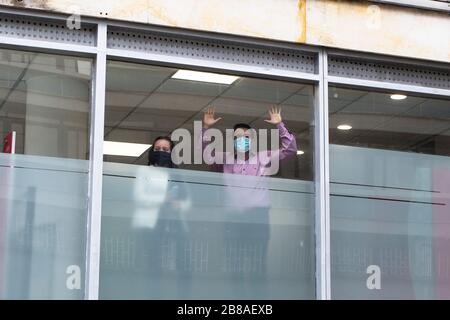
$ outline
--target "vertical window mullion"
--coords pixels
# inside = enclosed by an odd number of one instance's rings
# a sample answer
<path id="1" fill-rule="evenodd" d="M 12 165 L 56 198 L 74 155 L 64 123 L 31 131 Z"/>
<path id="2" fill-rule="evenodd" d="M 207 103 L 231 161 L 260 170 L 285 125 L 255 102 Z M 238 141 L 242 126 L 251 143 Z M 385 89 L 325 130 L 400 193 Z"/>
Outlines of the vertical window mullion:
<path id="1" fill-rule="evenodd" d="M 315 189 L 315 225 L 316 265 L 316 297 L 320 300 L 327 300 L 331 299 L 330 275 L 331 262 L 330 243 L 329 177 L 329 161 L 328 118 L 328 94 L 327 71 L 327 51 L 321 50 L 318 56 L 318 68 L 320 79 L 315 88 L 315 108 L 314 112 L 315 132 Z"/>
<path id="2" fill-rule="evenodd" d="M 102 192 L 103 149 L 104 121 L 105 96 L 106 76 L 106 53 L 107 27 L 106 23 L 100 22 L 97 27 L 97 49 L 96 58 L 94 64 L 92 90 L 90 145 L 89 182 L 89 186 L 87 228 L 86 255 L 85 299 L 90 300 L 97 300 L 99 293 L 100 248 Z"/>

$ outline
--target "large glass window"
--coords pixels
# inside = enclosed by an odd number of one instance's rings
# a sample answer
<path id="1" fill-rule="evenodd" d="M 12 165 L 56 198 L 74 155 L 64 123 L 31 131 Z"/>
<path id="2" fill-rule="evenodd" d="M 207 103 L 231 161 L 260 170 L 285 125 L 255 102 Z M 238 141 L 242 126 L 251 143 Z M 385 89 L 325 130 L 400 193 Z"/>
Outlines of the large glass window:
<path id="1" fill-rule="evenodd" d="M 0 135 L 3 151 L 0 155 L 0 299 L 83 299 L 85 254 L 88 160 L 88 137 L 90 98 L 91 60 L 66 56 L 0 49 Z"/>
<path id="2" fill-rule="evenodd" d="M 313 86 L 299 83 L 195 72 L 173 68 L 109 61 L 107 65 L 107 87 L 105 120 L 100 289 L 100 298 L 215 299 L 242 299 L 315 298 L 313 214 L 314 210 L 313 157 Z M 223 137 L 224 147 L 211 152 L 212 143 L 219 145 Z M 171 136 L 175 146 L 164 137 Z"/>
<path id="3" fill-rule="evenodd" d="M 449 214 L 450 168 L 450 100 L 430 98 L 393 92 L 376 92 L 333 87 L 329 91 L 331 213 L 332 299 L 450 299 L 450 218 Z"/>

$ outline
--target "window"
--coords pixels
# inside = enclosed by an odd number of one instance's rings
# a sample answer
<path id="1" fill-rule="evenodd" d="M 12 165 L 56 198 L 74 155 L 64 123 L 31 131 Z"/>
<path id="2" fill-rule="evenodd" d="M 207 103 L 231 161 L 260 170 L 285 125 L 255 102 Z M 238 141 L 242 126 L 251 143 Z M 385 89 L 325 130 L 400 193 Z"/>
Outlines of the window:
<path id="1" fill-rule="evenodd" d="M 85 254 L 87 191 L 89 144 L 88 134 L 90 101 L 91 60 L 68 56 L 0 49 L 0 133 L 3 148 L 0 154 L 0 282 L 0 297 L 7 299 L 83 299 Z M 74 275 L 73 282 L 67 281 L 67 272 Z"/>
<path id="2" fill-rule="evenodd" d="M 332 288 L 332 298 L 339 299 L 441 299 L 447 296 L 450 289 L 449 254 L 449 222 L 448 214 L 450 182 L 450 101 L 394 92 L 380 92 L 331 87 L 329 91 L 331 222 Z"/>
<path id="3" fill-rule="evenodd" d="M 313 87 L 306 84 L 228 75 L 204 74 L 173 68 L 109 61 L 107 67 L 107 93 L 105 117 L 105 150 L 104 161 L 100 298 L 116 298 L 123 297 L 169 299 L 235 299 L 314 298 L 314 273 L 313 208 L 314 200 L 312 144 Z M 279 143 L 278 149 L 267 148 L 262 150 L 286 150 L 286 156 L 280 156 L 279 169 L 266 176 L 244 172 L 254 167 L 183 162 L 175 168 L 149 166 L 149 150 L 157 136 L 168 136 L 180 129 L 191 143 L 183 152 L 196 151 L 195 143 L 202 140 L 202 119 L 209 106 L 215 107 L 214 119 L 223 118 L 212 126 L 227 140 L 226 130 L 238 123 L 246 123 L 261 133 L 260 129 L 278 129 L 277 125 L 268 123 L 270 106 L 281 108 L 281 115 L 286 130 L 280 127 L 279 136 L 268 130 L 268 141 Z M 200 129 L 198 136 L 195 131 L 197 124 Z M 175 146 L 186 141 L 180 139 Z"/>

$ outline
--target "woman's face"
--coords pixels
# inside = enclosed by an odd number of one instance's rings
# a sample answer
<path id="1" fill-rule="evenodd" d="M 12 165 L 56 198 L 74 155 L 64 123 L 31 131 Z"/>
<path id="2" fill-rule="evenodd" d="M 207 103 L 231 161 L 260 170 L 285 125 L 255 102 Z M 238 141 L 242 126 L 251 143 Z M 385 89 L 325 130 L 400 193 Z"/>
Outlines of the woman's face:
<path id="1" fill-rule="evenodd" d="M 153 150 L 156 151 L 162 151 L 170 153 L 171 152 L 170 143 L 170 142 L 165 139 L 159 139 L 154 143 L 154 147 Z"/>

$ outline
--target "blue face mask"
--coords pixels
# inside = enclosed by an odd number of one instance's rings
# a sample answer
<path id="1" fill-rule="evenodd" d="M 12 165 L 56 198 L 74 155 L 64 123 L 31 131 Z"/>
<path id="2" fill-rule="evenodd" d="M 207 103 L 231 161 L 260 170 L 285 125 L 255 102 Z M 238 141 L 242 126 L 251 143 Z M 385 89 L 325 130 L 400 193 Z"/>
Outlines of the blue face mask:
<path id="1" fill-rule="evenodd" d="M 243 137 L 236 138 L 234 142 L 234 146 L 237 152 L 247 152 L 250 150 L 251 146 L 251 140 L 250 138 L 246 136 L 241 136 Z"/>

